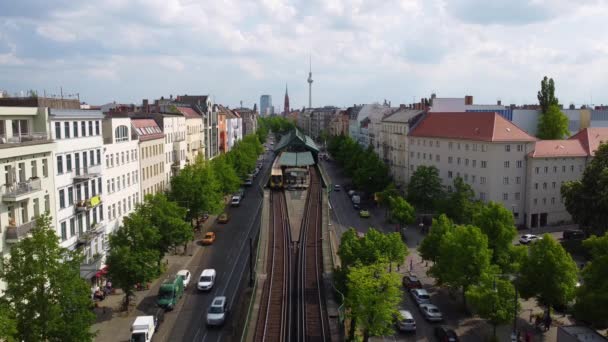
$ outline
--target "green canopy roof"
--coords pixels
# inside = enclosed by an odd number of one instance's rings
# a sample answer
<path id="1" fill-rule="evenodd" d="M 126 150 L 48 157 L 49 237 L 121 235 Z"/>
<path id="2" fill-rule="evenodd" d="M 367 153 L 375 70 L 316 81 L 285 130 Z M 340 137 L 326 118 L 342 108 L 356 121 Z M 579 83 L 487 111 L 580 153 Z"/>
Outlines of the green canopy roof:
<path id="1" fill-rule="evenodd" d="M 278 152 L 288 147 L 293 146 L 301 146 L 310 151 L 315 155 L 319 153 L 319 149 L 315 143 L 312 139 L 301 132 L 297 129 L 293 129 L 293 130 L 283 136 L 277 145 L 275 146 L 274 151 Z"/>
<path id="2" fill-rule="evenodd" d="M 312 165 L 316 164 L 312 156 L 311 152 L 298 152 L 300 153 L 292 152 L 282 152 L 279 162 L 280 166 L 295 167 L 299 167 Z"/>

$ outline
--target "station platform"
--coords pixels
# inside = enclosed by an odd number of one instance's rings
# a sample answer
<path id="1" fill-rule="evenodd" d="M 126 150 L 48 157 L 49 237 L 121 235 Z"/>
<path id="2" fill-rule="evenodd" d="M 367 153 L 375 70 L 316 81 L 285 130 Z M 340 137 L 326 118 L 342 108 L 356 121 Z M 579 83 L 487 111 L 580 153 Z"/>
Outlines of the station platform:
<path id="1" fill-rule="evenodd" d="M 287 210 L 291 232 L 291 240 L 297 242 L 300 238 L 300 233 L 302 221 L 304 213 L 307 195 L 308 192 L 307 189 L 298 189 L 294 190 L 286 190 L 285 194 Z"/>

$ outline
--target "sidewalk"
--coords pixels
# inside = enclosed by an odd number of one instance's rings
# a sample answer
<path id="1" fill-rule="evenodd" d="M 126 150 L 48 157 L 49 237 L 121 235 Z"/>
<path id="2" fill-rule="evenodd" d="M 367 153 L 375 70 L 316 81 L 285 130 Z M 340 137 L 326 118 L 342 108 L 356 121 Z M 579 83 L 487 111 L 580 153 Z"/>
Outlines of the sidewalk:
<path id="1" fill-rule="evenodd" d="M 194 253 L 197 251 L 196 246 L 197 240 L 201 237 L 202 233 L 209 229 L 215 220 L 215 216 L 211 216 L 203 223 L 201 233 L 195 233 L 194 241 L 192 241 L 187 245 L 187 254 L 182 254 L 183 248 L 178 248 L 178 254 L 167 254 L 162 261 L 166 263 L 165 272 L 152 282 L 147 290 L 135 291 L 135 298 L 131 305 L 131 309 L 128 313 L 120 310 L 124 299 L 124 294 L 122 290 L 116 289 L 115 294 L 109 295 L 102 302 L 97 302 L 98 307 L 94 309 L 97 317 L 96 322 L 90 330 L 98 333 L 94 341 L 103 342 L 130 341 L 130 330 L 131 326 L 136 316 L 150 314 L 156 307 L 156 295 L 162 281 L 170 274 L 174 274 L 181 269 L 184 269 L 193 257 Z"/>

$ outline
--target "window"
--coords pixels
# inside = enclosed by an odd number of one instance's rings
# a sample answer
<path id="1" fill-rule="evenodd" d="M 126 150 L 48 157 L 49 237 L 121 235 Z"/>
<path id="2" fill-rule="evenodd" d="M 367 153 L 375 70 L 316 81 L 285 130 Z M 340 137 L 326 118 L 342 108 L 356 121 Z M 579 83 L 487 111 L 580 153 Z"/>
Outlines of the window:
<path id="1" fill-rule="evenodd" d="M 469 144 L 465 144 L 465 150 L 468 151 L 469 151 Z"/>
<path id="2" fill-rule="evenodd" d="M 461 148 L 461 147 L 460 143 L 457 143 L 457 149 L 460 150 Z"/>
<path id="3" fill-rule="evenodd" d="M 58 174 L 63 174 L 63 157 L 61 156 L 57 156 L 57 169 Z"/>
<path id="4" fill-rule="evenodd" d="M 36 160 L 32 160 L 31 163 L 31 175 L 33 178 L 37 178 L 38 177 L 37 168 L 37 162 Z"/>
<path id="5" fill-rule="evenodd" d="M 480 199 L 481 201 L 485 201 L 486 197 L 486 196 L 485 192 L 480 192 Z"/>
<path id="6" fill-rule="evenodd" d="M 538 187 L 538 183 L 534 183 L 534 187 L 537 191 Z"/>
<path id="7" fill-rule="evenodd" d="M 472 149 L 473 151 L 477 151 L 477 144 L 473 144 Z"/>
<path id="8" fill-rule="evenodd" d="M 439 162 L 440 160 L 440 155 L 436 155 L 436 161 Z"/>
<path id="9" fill-rule="evenodd" d="M 71 159 L 72 155 L 70 154 L 68 154 L 64 157 L 66 157 L 66 168 L 67 172 L 71 172 L 72 170 L 72 161 Z"/>
<path id="10" fill-rule="evenodd" d="M 122 184 L 123 188 L 126 187 L 126 179 L 125 175 L 122 175 Z"/>
<path id="11" fill-rule="evenodd" d="M 503 200 L 506 201 L 508 200 L 508 193 L 503 193 Z"/>
<path id="12" fill-rule="evenodd" d="M 548 166 L 545 166 L 544 168 L 544 172 L 547 173 L 549 172 L 548 169 L 549 171 Z"/>
<path id="13" fill-rule="evenodd" d="M 574 165 L 571 165 L 570 169 L 571 167 L 571 172 L 574 172 Z"/>
<path id="14" fill-rule="evenodd" d="M 475 169 L 476 165 L 476 160 L 472 160 L 472 167 L 474 167 Z"/>
<path id="15" fill-rule="evenodd" d="M 508 144 L 506 145 L 505 146 L 505 150 L 506 152 L 510 152 L 511 149 L 509 144 Z"/>
<path id="16" fill-rule="evenodd" d="M 486 168 L 487 166 L 487 161 L 481 161 L 481 168 Z"/>
<path id="17" fill-rule="evenodd" d="M 46 158 L 44 159 L 42 159 L 42 163 L 43 177 L 48 177 L 48 162 Z"/>
<path id="18" fill-rule="evenodd" d="M 85 121 L 81 121 L 81 132 L 83 137 L 87 136 L 86 127 L 86 123 Z"/>
<path id="19" fill-rule="evenodd" d="M 547 189 L 547 184 L 545 181 L 543 184 L 543 189 Z"/>
<path id="20" fill-rule="evenodd" d="M 544 198 L 542 199 L 543 205 L 546 205 L 546 198 Z"/>
<path id="21" fill-rule="evenodd" d="M 467 182 L 468 180 L 468 174 L 465 173 L 464 176 L 464 181 Z"/>
<path id="22" fill-rule="evenodd" d="M 556 187 L 556 182 L 554 182 L 556 181 L 552 182 L 552 188 L 555 189 Z"/>
<path id="23" fill-rule="evenodd" d="M 62 209 L 66 207 L 65 200 L 65 190 L 61 189 L 60 191 L 59 189 L 59 201 L 60 209 Z"/>
<path id="24" fill-rule="evenodd" d="M 101 163 L 101 149 L 97 149 L 96 151 L 96 155 L 97 157 L 96 159 L 97 163 L 95 164 L 100 165 Z"/>
<path id="25" fill-rule="evenodd" d="M 538 174 L 539 174 L 540 170 L 540 168 L 539 167 L 535 167 L 535 173 Z"/>
<path id="26" fill-rule="evenodd" d="M 453 143 L 451 142 L 448 143 L 449 150 L 452 150 L 453 148 Z"/>
<path id="27" fill-rule="evenodd" d="M 129 152 L 128 150 L 125 154 L 127 164 L 129 161 Z"/>
<path id="28" fill-rule="evenodd" d="M 90 150 L 89 153 L 89 164 L 91 165 L 95 165 L 95 152 L 94 150 Z"/>
<path id="29" fill-rule="evenodd" d="M 457 164 L 460 165 L 461 163 L 461 159 L 459 156 L 457 159 Z"/>
<path id="30" fill-rule="evenodd" d="M 124 164 L 125 163 L 125 159 L 124 152 L 121 152 L 121 164 Z"/>
<path id="31" fill-rule="evenodd" d="M 533 201 L 534 205 L 537 205 L 538 203 L 537 197 L 536 199 L 535 197 Z"/>
<path id="32" fill-rule="evenodd" d="M 453 158 L 454 157 L 450 156 L 448 158 L 448 163 L 451 164 L 453 160 Z"/>
<path id="33" fill-rule="evenodd" d="M 76 121 L 74 121 L 72 126 L 73 126 L 74 137 L 78 137 L 78 122 Z"/>
<path id="34" fill-rule="evenodd" d="M 73 187 L 69 186 L 67 190 L 68 196 L 68 205 L 73 205 L 74 201 L 73 194 Z"/>
<path id="35" fill-rule="evenodd" d="M 510 166 L 510 162 L 509 161 L 505 161 L 504 164 L 504 168 L 509 168 Z"/>
<path id="36" fill-rule="evenodd" d="M 469 160 L 467 157 L 465 160 L 465 166 L 469 166 Z"/>
<path id="37" fill-rule="evenodd" d="M 96 135 L 100 135 L 100 123 L 99 121 L 95 121 L 95 133 Z"/>
<path id="38" fill-rule="evenodd" d="M 476 176 L 475 175 L 471 175 L 471 182 L 474 184 L 476 181 Z"/>
<path id="39" fill-rule="evenodd" d="M 555 197 L 552 197 L 551 200 L 551 204 L 555 204 Z"/>
<path id="40" fill-rule="evenodd" d="M 118 126 L 115 130 L 115 141 L 117 142 L 121 142 L 128 141 L 128 127 L 124 125 L 120 125 L 122 126 Z"/>
<path id="41" fill-rule="evenodd" d="M 65 138 L 70 138 L 70 131 L 69 122 L 64 122 L 64 134 Z"/>
<path id="42" fill-rule="evenodd" d="M 97 186 L 101 195 L 102 192 L 102 181 L 101 177 L 97 179 Z"/>
<path id="43" fill-rule="evenodd" d="M 482 152 L 486 152 L 487 150 L 487 145 L 483 144 L 481 146 Z"/>
<path id="44" fill-rule="evenodd" d="M 509 177 L 504 177 L 503 179 L 503 183 L 504 185 L 508 185 L 509 183 Z"/>
<path id="45" fill-rule="evenodd" d="M 417 152 L 417 159 L 420 159 L 420 152 Z"/>
<path id="46" fill-rule="evenodd" d="M 523 162 L 521 160 L 517 160 L 519 161 L 516 161 L 516 167 L 518 168 L 522 168 Z"/>
<path id="47" fill-rule="evenodd" d="M 76 235 L 75 218 L 73 217 L 71 218 L 70 219 L 70 236 L 74 236 Z"/>
<path id="48" fill-rule="evenodd" d="M 126 176 L 128 177 L 126 177 L 127 181 L 127 186 L 130 186 L 131 184 L 131 175 L 129 172 Z"/>
<path id="49" fill-rule="evenodd" d="M 94 135 L 93 130 L 93 121 L 89 121 L 88 124 L 89 131 L 89 135 Z"/>
<path id="50" fill-rule="evenodd" d="M 515 200 L 520 200 L 520 192 L 516 192 L 515 195 Z"/>
<path id="51" fill-rule="evenodd" d="M 68 240 L 67 239 L 67 224 L 65 221 L 61 223 L 61 237 L 62 241 Z"/>
<path id="52" fill-rule="evenodd" d="M 412 150 L 410 153 L 410 157 L 413 158 L 414 157 L 414 153 Z"/>
<path id="53" fill-rule="evenodd" d="M 562 172 L 566 172 L 566 166 L 564 166 L 566 165 L 562 166 Z"/>
<path id="54" fill-rule="evenodd" d="M 453 175 L 452 171 L 448 171 L 448 178 L 452 178 L 453 176 Z"/>
<path id="55" fill-rule="evenodd" d="M 60 122 L 55 122 L 55 138 L 57 139 L 61 139 L 61 126 Z"/>
<path id="56" fill-rule="evenodd" d="M 554 166 L 553 168 L 553 172 L 556 173 L 557 173 L 557 166 Z"/>
<path id="57" fill-rule="evenodd" d="M 110 180 L 107 180 L 107 192 L 110 193 L 111 193 L 110 182 Z"/>
<path id="58" fill-rule="evenodd" d="M 480 178 L 480 184 L 485 184 L 486 182 L 486 177 L 482 176 Z"/>
<path id="59" fill-rule="evenodd" d="M 111 192 L 112 194 L 115 190 L 115 180 L 113 177 L 111 180 Z"/>
<path id="60" fill-rule="evenodd" d="M 521 184 L 521 178 L 522 177 L 518 176 L 516 178 L 516 184 Z"/>

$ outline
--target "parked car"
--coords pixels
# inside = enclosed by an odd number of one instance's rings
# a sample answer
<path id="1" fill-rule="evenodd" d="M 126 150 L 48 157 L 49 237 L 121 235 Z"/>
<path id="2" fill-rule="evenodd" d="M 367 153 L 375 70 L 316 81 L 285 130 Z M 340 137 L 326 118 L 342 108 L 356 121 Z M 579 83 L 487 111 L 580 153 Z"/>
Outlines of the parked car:
<path id="1" fill-rule="evenodd" d="M 420 303 L 419 308 L 423 315 L 428 321 L 435 322 L 442 321 L 443 317 L 441 312 L 438 307 L 432 304 L 421 304 Z"/>
<path id="2" fill-rule="evenodd" d="M 214 284 L 216 273 L 215 269 L 204 269 L 201 274 L 198 281 L 197 286 L 198 290 L 204 291 L 209 290 L 211 290 Z"/>
<path id="3" fill-rule="evenodd" d="M 416 323 L 413 316 L 409 311 L 405 310 L 399 310 L 397 321 L 396 325 L 399 331 L 408 332 L 415 332 L 416 330 Z"/>
<path id="4" fill-rule="evenodd" d="M 528 244 L 535 241 L 539 239 L 540 238 L 536 235 L 532 234 L 525 234 L 520 237 L 519 242 L 522 244 Z"/>
<path id="5" fill-rule="evenodd" d="M 245 186 L 252 186 L 253 182 L 253 179 L 251 178 L 247 178 L 244 183 Z"/>
<path id="6" fill-rule="evenodd" d="M 422 285 L 420 281 L 416 276 L 412 275 L 407 275 L 402 278 L 402 282 L 403 286 L 404 287 L 408 289 L 422 288 Z"/>
<path id="7" fill-rule="evenodd" d="M 430 302 L 430 296 L 426 290 L 424 289 L 412 289 L 411 291 L 410 289 L 410 294 L 417 304 L 418 305 L 425 304 L 429 304 Z"/>
<path id="8" fill-rule="evenodd" d="M 356 191 L 354 190 L 349 190 L 347 193 L 349 197 L 351 197 L 356 194 Z"/>
<path id="9" fill-rule="evenodd" d="M 218 218 L 218 223 L 223 223 L 223 224 L 228 222 L 230 218 L 228 213 L 224 212 Z"/>
<path id="10" fill-rule="evenodd" d="M 359 216 L 362 218 L 369 218 L 371 215 L 368 209 L 364 208 L 361 208 L 360 213 L 359 211 Z"/>
<path id="11" fill-rule="evenodd" d="M 439 326 L 434 329 L 434 334 L 438 341 L 443 342 L 457 342 L 460 340 L 455 332 L 455 331 L 444 326 Z"/>
<path id="12" fill-rule="evenodd" d="M 353 203 L 353 206 L 354 210 L 358 210 L 356 211 L 360 210 L 360 205 L 357 203 Z"/>
<path id="13" fill-rule="evenodd" d="M 216 238 L 216 234 L 213 232 L 207 232 L 201 241 L 203 245 L 209 245 L 213 244 Z"/>
<path id="14" fill-rule="evenodd" d="M 564 230 L 562 234 L 562 239 L 565 240 L 582 240 L 586 238 L 586 234 L 582 231 L 578 230 Z"/>
<path id="15" fill-rule="evenodd" d="M 212 326 L 219 326 L 224 324 L 225 322 L 228 311 L 227 306 L 227 300 L 225 296 L 219 296 L 214 298 L 207 312 L 207 325 Z"/>
<path id="16" fill-rule="evenodd" d="M 191 275 L 189 271 L 185 269 L 177 272 L 177 275 L 182 277 L 183 279 L 183 284 L 184 288 L 187 288 L 191 279 Z"/>
<path id="17" fill-rule="evenodd" d="M 232 197 L 231 202 L 231 206 L 240 206 L 241 197 L 237 195 L 233 196 Z"/>
<path id="18" fill-rule="evenodd" d="M 335 192 L 336 191 L 341 191 L 341 186 L 338 184 L 334 184 L 333 188 Z"/>

